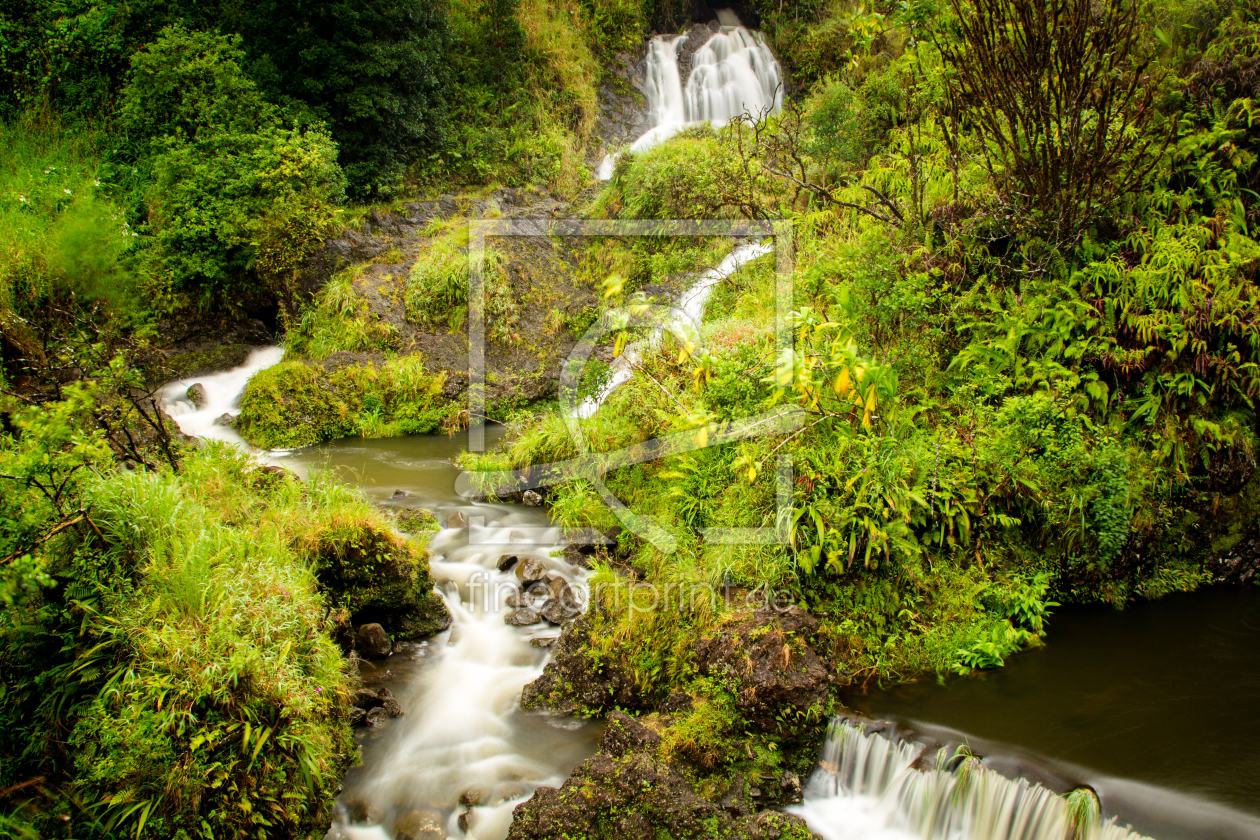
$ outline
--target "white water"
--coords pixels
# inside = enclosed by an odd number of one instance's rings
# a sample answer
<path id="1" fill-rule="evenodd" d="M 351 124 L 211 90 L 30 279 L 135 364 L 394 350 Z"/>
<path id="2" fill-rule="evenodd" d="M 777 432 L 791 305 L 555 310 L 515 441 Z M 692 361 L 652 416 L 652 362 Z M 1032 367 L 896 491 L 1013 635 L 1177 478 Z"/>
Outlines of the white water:
<path id="1" fill-rule="evenodd" d="M 346 777 L 346 797 L 368 813 L 368 821 L 352 825 L 344 808 L 329 836 L 355 840 L 389 840 L 396 820 L 417 811 L 442 825 L 447 836 L 461 840 L 502 840 L 509 830 L 513 808 L 542 785 L 559 787 L 575 765 L 593 751 L 592 726 L 566 718 L 526 714 L 517 709 L 522 688 L 542 673 L 548 653 L 529 644 L 531 639 L 559 636 L 559 628 L 544 622 L 524 629 L 505 624 L 506 598 L 516 587 L 514 573 L 497 571 L 496 564 L 504 553 L 536 558 L 567 580 L 584 601 L 586 572 L 550 555 L 563 549 L 562 536 L 541 510 L 501 504 L 469 504 L 451 491 L 457 469 L 441 458 L 421 460 L 407 475 L 415 490 L 442 517 L 460 513 L 471 526 L 443 529 L 429 542 L 432 574 L 453 618 L 451 629 L 424 643 L 431 656 L 421 665 L 397 654 L 371 667 L 397 669 L 397 678 L 385 684 L 396 696 L 406 713 L 380 730 L 362 731 L 362 748 L 369 762 Z M 216 422 L 224 413 L 239 417 L 240 400 L 250 376 L 282 360 L 283 350 L 271 347 L 254 351 L 242 366 L 227 371 L 170 382 L 159 392 L 162 405 L 186 434 L 227 441 L 250 449 L 234 430 Z M 299 453 L 259 453 L 266 456 L 289 455 L 283 463 L 301 473 L 320 466 L 320 451 Z M 201 383 L 207 396 L 200 410 L 185 395 L 193 383 Z M 470 793 L 482 804 L 468 810 L 458 802 Z M 432 448 L 443 451 L 450 446 L 443 437 Z M 359 480 L 373 482 L 373 475 L 363 474 Z"/>
<path id="2" fill-rule="evenodd" d="M 284 353 L 282 348 L 273 346 L 253 350 L 242 365 L 227 371 L 178 380 L 166 384 L 159 393 L 162 408 L 174 419 L 184 433 L 191 436 L 230 442 L 243 447 L 248 446 L 234 430 L 217 422 L 223 414 L 239 418 L 241 397 L 249 379 L 256 373 L 281 361 Z M 187 397 L 188 387 L 199 382 L 205 390 L 205 400 L 199 409 Z"/>
<path id="3" fill-rule="evenodd" d="M 688 35 L 657 36 L 648 44 L 645 94 L 654 127 L 631 143 L 630 150 L 637 152 L 652 148 L 676 134 L 687 126 L 707 122 L 718 128 L 747 112 L 752 115 L 778 112 L 783 104 L 782 72 L 779 64 L 760 35 L 743 27 L 729 10 L 720 10 L 719 17 L 725 25 L 691 56 L 692 67 L 684 86 L 677 55 Z M 605 156 L 598 170 L 598 177 L 603 181 L 612 177 L 618 154 Z"/>
<path id="4" fill-rule="evenodd" d="M 407 713 L 389 725 L 389 742 L 358 778 L 347 781 L 348 795 L 368 803 L 388 825 L 409 811 L 421 811 L 442 823 L 449 837 L 482 840 L 503 840 L 509 829 L 513 808 L 540 786 L 559 787 L 583 755 L 581 724 L 565 718 L 530 715 L 517 710 L 522 688 L 541 674 L 547 656 L 528 642 L 532 637 L 556 637 L 560 629 L 546 623 L 518 629 L 504 623 L 506 596 L 515 589 L 515 575 L 496 571 L 496 563 L 503 553 L 537 558 L 569 581 L 576 591 L 585 591 L 585 573 L 550 554 L 561 547 L 560 529 L 538 524 L 546 518 L 539 512 L 506 505 L 465 505 L 458 508 L 472 523 L 472 530 L 444 529 L 430 543 L 431 569 L 454 619 L 451 631 L 432 641 L 438 656 L 407 689 L 395 689 Z M 380 824 L 342 827 L 348 837 L 359 831 L 379 831 L 389 837 Z M 481 804 L 468 810 L 458 805 L 461 797 L 471 793 Z M 459 817 L 466 812 L 464 831 Z M 492 524 L 478 526 L 483 517 Z"/>
<path id="5" fill-rule="evenodd" d="M 697 341 L 706 303 L 714 287 L 747 263 L 773 251 L 773 245 L 763 242 L 746 242 L 735 247 L 716 267 L 706 270 L 683 294 L 675 309 L 675 316 L 663 327 L 679 337 Z M 642 342 L 637 342 L 626 347 L 613 363 L 607 380 L 596 395 L 585 397 L 574 412 L 575 416 L 584 419 L 593 416 L 614 391 L 632 378 L 634 366 L 640 361 L 643 349 Z M 660 331 L 656 331 L 647 340 L 649 344 L 659 340 Z"/>
<path id="6" fill-rule="evenodd" d="M 1008 779 L 968 758 L 954 770 L 945 769 L 950 757 L 943 751 L 936 756 L 933 769 L 919 769 L 915 764 L 924 757 L 921 745 L 893 741 L 846 722 L 835 721 L 830 729 L 820 766 L 807 785 L 804 804 L 790 809 L 804 818 L 812 830 L 826 840 L 1074 840 L 1146 840 L 1129 829 L 1091 815 L 1076 824 L 1066 799 L 1023 779 Z"/>

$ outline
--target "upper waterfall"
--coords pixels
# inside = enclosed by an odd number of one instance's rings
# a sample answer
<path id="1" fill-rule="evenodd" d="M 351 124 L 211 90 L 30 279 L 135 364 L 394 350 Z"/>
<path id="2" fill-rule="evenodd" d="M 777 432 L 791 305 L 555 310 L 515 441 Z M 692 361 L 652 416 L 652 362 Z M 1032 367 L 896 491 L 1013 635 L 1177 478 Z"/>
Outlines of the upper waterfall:
<path id="1" fill-rule="evenodd" d="M 783 101 L 782 68 L 760 35 L 743 27 L 729 10 L 722 10 L 720 17 L 724 24 L 689 56 L 690 71 L 684 85 L 680 54 L 695 35 L 666 35 L 653 37 L 647 49 L 644 90 L 653 127 L 631 144 L 631 151 L 643 151 L 669 138 L 686 126 L 706 122 L 719 127 L 747 112 L 753 115 L 780 111 Z M 618 154 L 605 156 L 599 168 L 598 177 L 603 181 L 611 177 Z"/>

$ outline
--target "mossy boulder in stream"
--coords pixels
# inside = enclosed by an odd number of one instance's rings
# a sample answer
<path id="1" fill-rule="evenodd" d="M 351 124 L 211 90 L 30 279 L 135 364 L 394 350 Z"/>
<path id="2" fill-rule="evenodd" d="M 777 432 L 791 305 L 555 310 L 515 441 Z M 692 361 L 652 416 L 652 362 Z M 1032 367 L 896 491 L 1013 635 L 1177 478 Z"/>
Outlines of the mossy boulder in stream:
<path id="1" fill-rule="evenodd" d="M 262 448 L 296 448 L 328 440 L 357 435 L 374 437 L 435 432 L 452 411 L 442 398 L 443 376 L 428 373 L 420 356 L 397 357 L 377 364 L 354 353 L 320 364 L 302 361 L 285 361 L 254 375 L 244 393 L 238 429 L 246 440 Z"/>
<path id="2" fill-rule="evenodd" d="M 326 590 L 333 606 L 344 609 L 355 626 L 370 623 L 379 624 L 395 639 L 418 639 L 450 627 L 451 618 L 442 600 L 434 591 L 434 585 L 425 561 L 410 543 L 372 523 L 356 522 L 329 529 L 311 550 L 318 579 Z"/>

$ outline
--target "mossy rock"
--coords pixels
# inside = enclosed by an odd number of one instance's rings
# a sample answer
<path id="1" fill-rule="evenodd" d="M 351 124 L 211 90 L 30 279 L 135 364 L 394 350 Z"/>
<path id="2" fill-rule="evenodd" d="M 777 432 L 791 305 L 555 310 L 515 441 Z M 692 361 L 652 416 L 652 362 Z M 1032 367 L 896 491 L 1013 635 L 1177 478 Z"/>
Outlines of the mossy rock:
<path id="1" fill-rule="evenodd" d="M 349 436 L 381 437 L 434 432 L 452 411 L 442 398 L 444 375 L 428 375 L 418 357 L 401 357 L 377 365 L 369 360 L 339 367 L 297 360 L 283 362 L 256 374 L 250 381 L 243 396 L 238 428 L 247 441 L 264 449 L 295 448 Z"/>
<path id="2" fill-rule="evenodd" d="M 255 347 L 247 344 L 232 343 L 219 345 L 209 349 L 172 355 L 166 361 L 166 366 L 172 378 L 183 379 L 231 369 L 242 365 Z"/>
<path id="3" fill-rule="evenodd" d="M 434 591 L 434 585 L 425 561 L 400 537 L 361 522 L 353 527 L 331 531 L 316 547 L 314 562 L 317 577 L 326 590 L 333 605 L 347 611 L 354 624 L 379 623 L 396 639 L 422 638 L 449 627 L 451 619 L 443 601 Z"/>

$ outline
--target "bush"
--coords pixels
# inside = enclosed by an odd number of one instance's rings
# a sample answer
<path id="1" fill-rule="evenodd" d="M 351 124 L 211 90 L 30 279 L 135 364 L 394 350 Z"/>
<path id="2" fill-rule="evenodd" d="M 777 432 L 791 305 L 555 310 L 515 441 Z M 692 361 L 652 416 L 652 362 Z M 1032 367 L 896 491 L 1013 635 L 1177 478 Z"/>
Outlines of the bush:
<path id="1" fill-rule="evenodd" d="M 265 291 L 247 286 L 262 239 L 265 269 L 274 276 L 292 265 L 326 230 L 329 206 L 342 199 L 344 181 L 336 160 L 336 148 L 322 128 L 282 128 L 276 108 L 268 104 L 242 70 L 243 54 L 236 39 L 174 27 L 165 28 L 156 42 L 132 58 L 133 69 L 121 98 L 120 113 L 131 153 L 154 175 L 147 197 L 149 227 L 153 235 L 147 251 L 151 270 L 178 290 L 204 302 Z M 292 220 L 298 216 L 319 221 L 296 242 L 286 240 L 281 232 L 293 230 Z"/>
<path id="2" fill-rule="evenodd" d="M 73 503 L 91 511 L 92 528 L 73 529 L 39 549 L 52 585 L 0 615 L 3 764 L 0 781 L 6 785 L 41 774 L 46 782 L 25 795 L 51 799 L 38 811 L 60 831 L 83 837 L 147 836 L 160 838 L 256 835 L 296 838 L 326 831 L 339 779 L 356 755 L 349 724 L 349 677 L 330 634 L 325 602 L 315 577 L 300 557 L 298 535 L 312 543 L 327 535 L 333 517 L 382 525 L 361 497 L 263 476 L 249 459 L 231 448 L 212 446 L 190 453 L 179 472 L 101 472 L 85 479 Z M 23 436 L 21 447 L 36 446 L 36 438 Z M 67 827 L 56 814 L 71 814 Z"/>

